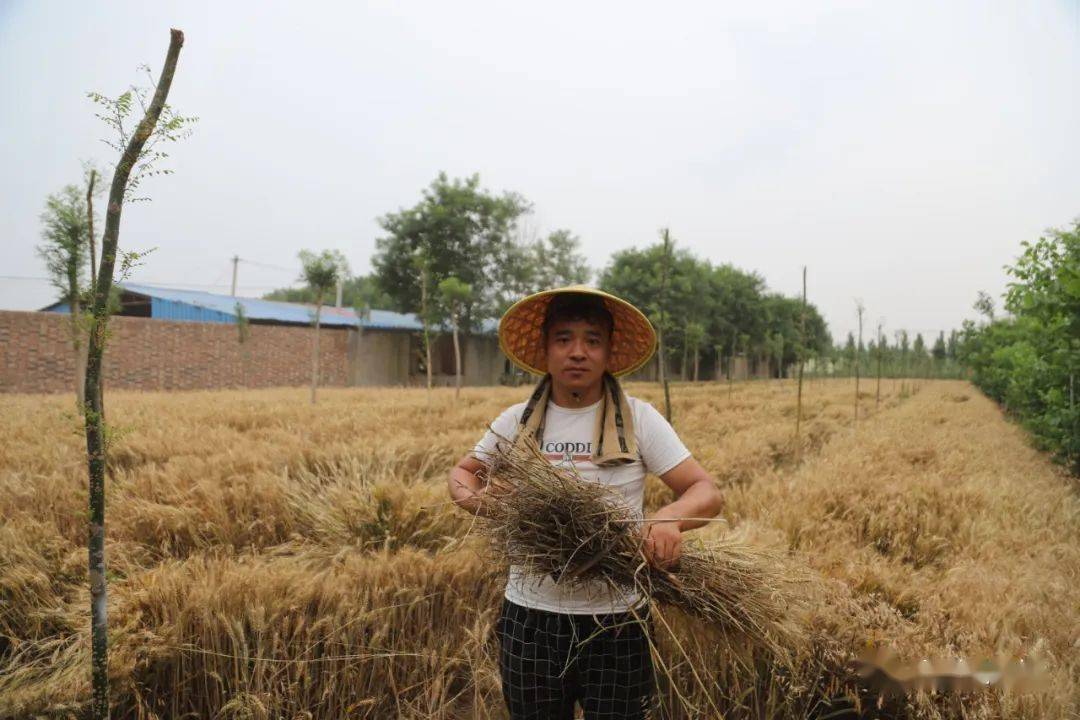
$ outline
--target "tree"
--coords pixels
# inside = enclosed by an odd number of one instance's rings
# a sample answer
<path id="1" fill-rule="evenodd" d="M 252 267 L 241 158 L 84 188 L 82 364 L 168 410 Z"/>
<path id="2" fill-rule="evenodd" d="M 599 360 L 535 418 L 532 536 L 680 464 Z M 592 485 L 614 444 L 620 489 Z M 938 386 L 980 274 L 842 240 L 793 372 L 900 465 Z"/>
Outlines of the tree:
<path id="1" fill-rule="evenodd" d="M 878 409 L 880 405 L 882 369 L 882 363 L 883 357 L 886 347 L 886 339 L 883 330 L 883 321 L 879 320 L 876 336 L 878 340 L 876 347 L 876 355 L 877 377 L 875 395 L 875 409 Z"/>
<path id="2" fill-rule="evenodd" d="M 705 327 L 702 323 L 695 321 L 688 321 L 685 327 L 684 335 L 686 347 L 691 351 L 693 360 L 693 373 L 692 378 L 695 383 L 699 380 L 699 371 L 700 349 L 702 344 L 706 338 L 706 331 Z"/>
<path id="3" fill-rule="evenodd" d="M 804 312 L 802 299 L 768 293 L 761 277 L 726 264 L 714 266 L 684 250 L 673 250 L 668 259 L 662 242 L 640 249 L 634 248 L 615 252 L 599 278 L 599 287 L 631 302 L 643 310 L 663 337 L 665 363 L 674 352 L 682 352 L 687 367 L 701 347 L 712 348 L 713 376 L 717 378 L 727 357 L 727 377 L 731 380 L 734 354 L 738 351 L 761 353 L 774 358 L 778 332 L 783 336 L 783 354 L 779 362 L 784 367 L 798 360 L 800 349 L 808 353 L 827 354 L 832 342 L 826 324 L 814 305 L 807 303 Z M 664 267 L 670 267 L 663 294 L 661 288 Z M 668 312 L 660 313 L 659 300 L 663 295 Z M 704 328 L 704 338 L 698 339 L 698 326 Z M 805 339 L 799 330 L 805 321 Z M 739 341 L 744 335 L 747 339 L 745 344 Z"/>
<path id="4" fill-rule="evenodd" d="M 934 344 L 932 351 L 932 355 L 936 361 L 940 362 L 946 358 L 948 354 L 944 332 L 940 330 L 939 335 Z"/>
<path id="5" fill-rule="evenodd" d="M 91 293 L 96 285 L 97 260 L 96 253 L 96 241 L 94 230 L 95 213 L 93 206 L 94 198 L 101 193 L 102 187 L 96 183 L 102 174 L 93 161 L 83 163 L 84 174 L 87 188 L 86 193 L 86 209 L 87 241 L 90 263 L 90 286 Z"/>
<path id="6" fill-rule="evenodd" d="M 912 352 L 920 362 L 925 359 L 926 355 L 927 355 L 926 344 L 921 333 L 917 333 L 912 348 Z"/>
<path id="7" fill-rule="evenodd" d="M 323 250 L 320 254 L 307 250 L 301 250 L 299 256 L 302 267 L 301 280 L 305 282 L 314 297 L 315 309 L 313 319 L 314 331 L 312 357 L 312 379 L 310 401 L 315 405 L 320 366 L 320 336 L 321 312 L 323 301 L 327 294 L 333 291 L 339 279 L 348 274 L 348 264 L 342 253 L 337 250 Z"/>
<path id="8" fill-rule="evenodd" d="M 659 357 L 658 362 L 660 382 L 663 386 L 665 405 L 665 416 L 669 424 L 672 422 L 669 382 L 665 372 L 666 362 L 664 340 L 664 331 L 668 321 L 667 302 L 669 280 L 671 275 L 671 258 L 673 247 L 673 242 L 668 229 L 664 227 L 661 231 L 662 244 L 659 305 L 659 322 L 658 345 Z"/>
<path id="9" fill-rule="evenodd" d="M 858 324 L 858 350 L 861 351 L 863 344 L 863 340 L 862 336 L 863 330 L 863 319 L 865 312 L 865 306 L 861 299 L 855 299 Z M 855 366 L 855 420 L 856 426 L 858 421 L 859 397 L 860 365 L 860 358 L 858 352 L 854 358 Z"/>
<path id="10" fill-rule="evenodd" d="M 711 281 L 712 265 L 694 258 L 689 252 L 674 249 L 674 242 L 667 250 L 662 241 L 642 250 L 630 249 L 616 252 L 600 276 L 599 285 L 602 289 L 625 299 L 641 309 L 655 326 L 659 335 L 663 335 L 665 370 L 672 350 L 688 352 L 687 329 L 693 334 L 692 322 L 705 327 L 705 337 L 699 345 L 713 346 L 710 323 L 715 313 Z M 661 297 L 666 308 L 661 312 Z"/>
<path id="11" fill-rule="evenodd" d="M 473 287 L 472 296 L 462 309 L 462 326 L 472 328 L 483 318 L 494 316 L 503 298 L 510 261 L 517 258 L 518 248 L 511 238 L 518 218 L 530 208 L 524 199 L 512 192 L 496 196 L 480 188 L 478 175 L 452 181 L 442 172 L 424 192 L 421 201 L 413 207 L 383 216 L 378 222 L 387 234 L 377 239 L 377 251 L 372 261 L 379 286 L 394 302 L 394 309 L 404 312 L 420 312 L 424 297 L 444 279 L 452 276 Z M 418 251 L 424 255 L 424 263 L 415 261 Z M 421 271 L 429 275 L 426 282 L 421 282 Z"/>
<path id="12" fill-rule="evenodd" d="M 772 336 L 770 346 L 771 350 L 771 354 L 775 361 L 775 377 L 779 378 L 783 378 L 784 374 L 783 362 L 785 346 L 785 338 L 783 332 L 777 332 Z"/>
<path id="13" fill-rule="evenodd" d="M 766 336 L 771 339 L 770 347 L 779 367 L 778 376 L 783 377 L 786 373 L 786 367 L 799 362 L 801 347 L 804 352 L 819 355 L 826 354 L 832 342 L 827 325 L 815 306 L 808 302 L 803 310 L 803 301 L 799 298 L 791 298 L 775 293 L 767 293 L 763 299 L 764 312 L 763 317 Z"/>
<path id="14" fill-rule="evenodd" d="M 75 386 L 78 409 L 81 414 L 85 408 L 86 346 L 83 340 L 82 300 L 86 291 L 85 274 L 88 252 L 88 213 L 82 191 L 76 185 L 67 185 L 60 191 L 47 197 L 45 210 L 41 215 L 43 243 L 37 247 L 38 254 L 44 261 L 50 280 L 60 293 L 60 300 L 69 304 L 69 329 L 75 361 Z"/>
<path id="15" fill-rule="evenodd" d="M 953 328 L 950 333 L 947 343 L 946 352 L 949 360 L 957 360 L 957 355 L 959 340 L 959 332 Z"/>
<path id="16" fill-rule="evenodd" d="M 806 342 L 806 291 L 807 268 L 803 265 L 802 276 L 802 301 L 800 312 L 797 385 L 796 424 L 795 444 L 798 462 L 801 462 L 802 452 L 800 435 L 801 429 L 803 382 L 803 377 L 807 343 Z"/>
<path id="17" fill-rule="evenodd" d="M 560 229 L 552 232 L 543 240 L 538 241 L 531 246 L 532 256 L 533 286 L 530 290 L 535 291 L 559 287 L 589 283 L 592 273 L 584 256 L 580 252 L 580 240 L 568 230 Z"/>
<path id="18" fill-rule="evenodd" d="M 181 31 L 173 29 L 163 68 L 148 106 L 145 92 L 134 88 L 113 101 L 97 92 L 88 96 L 109 112 L 97 115 L 118 132 L 120 142 L 109 145 L 123 151 L 113 173 L 107 206 L 100 265 L 93 294 L 93 310 L 88 322 L 88 354 L 86 375 L 84 424 L 87 446 L 89 485 L 89 514 L 88 549 L 91 607 L 92 696 L 90 714 L 96 720 L 109 718 L 105 545 L 105 499 L 104 486 L 107 452 L 103 398 L 100 388 L 102 362 L 107 336 L 107 327 L 114 270 L 117 257 L 122 206 L 141 176 L 160 172 L 152 168 L 165 154 L 152 149 L 159 143 L 179 140 L 191 119 L 174 114 L 166 103 L 184 37 Z M 123 125 L 132 111 L 132 97 L 136 98 L 145 112 L 130 136 Z M 129 253 L 121 256 L 121 277 L 138 256 Z"/>
<path id="19" fill-rule="evenodd" d="M 909 335 L 906 330 L 902 329 L 895 332 L 896 344 L 900 351 L 901 369 L 901 375 L 906 377 L 907 371 L 907 357 L 910 351 Z"/>
<path id="20" fill-rule="evenodd" d="M 440 282 L 438 286 L 441 298 L 448 312 L 453 334 L 453 342 L 455 354 L 455 401 L 459 398 L 462 376 L 461 371 L 461 354 L 459 340 L 459 322 L 461 309 L 472 296 L 472 288 L 455 277 L 449 277 Z"/>
<path id="21" fill-rule="evenodd" d="M 730 395 L 733 359 L 737 351 L 749 353 L 751 343 L 760 347 L 769 332 L 769 317 L 764 280 L 755 273 L 748 273 L 727 263 L 712 268 L 706 264 L 708 279 L 704 286 L 698 284 L 696 292 L 691 282 L 686 301 L 691 307 L 700 309 L 706 319 L 706 325 L 711 344 L 720 349 L 714 360 L 717 367 L 721 365 L 721 357 L 727 357 L 727 371 Z M 703 297 L 700 287 L 707 289 Z M 696 273 L 688 267 L 691 276 Z M 745 336 L 745 342 L 740 342 L 741 336 Z"/>
<path id="22" fill-rule="evenodd" d="M 988 322 L 993 322 L 995 315 L 995 303 L 993 297 L 984 291 L 978 291 L 977 299 L 973 306 L 978 313 L 986 318 Z"/>
<path id="23" fill-rule="evenodd" d="M 383 291 L 374 275 L 355 275 L 342 279 L 342 298 L 343 306 L 362 309 L 390 309 L 395 306 L 394 301 Z M 286 302 L 314 304 L 316 295 L 309 285 L 292 288 L 279 288 L 263 295 L 263 299 Z"/>

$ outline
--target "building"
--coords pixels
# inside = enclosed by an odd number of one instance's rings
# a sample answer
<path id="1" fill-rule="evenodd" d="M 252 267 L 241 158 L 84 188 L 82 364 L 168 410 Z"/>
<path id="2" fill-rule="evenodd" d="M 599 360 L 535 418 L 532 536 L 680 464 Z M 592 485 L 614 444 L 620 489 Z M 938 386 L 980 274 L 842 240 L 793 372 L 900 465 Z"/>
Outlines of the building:
<path id="1" fill-rule="evenodd" d="M 112 386 L 139 389 L 180 389 L 298 385 L 310 381 L 311 366 L 310 349 L 315 306 L 178 289 L 120 282 L 120 308 L 111 321 L 117 336 L 107 355 L 106 379 Z M 360 316 L 351 308 L 323 307 L 320 317 L 321 381 L 328 385 L 422 385 L 427 382 L 421 323 L 414 315 L 374 309 Z M 510 367 L 498 346 L 495 321 L 487 321 L 478 334 L 461 334 L 463 385 L 490 385 L 499 383 Z M 62 348 L 67 341 L 62 325 L 43 319 L 44 325 L 24 330 L 35 337 L 25 368 L 71 377 L 72 369 L 66 367 L 71 351 Z M 448 328 L 437 328 L 433 333 L 432 364 L 434 382 L 439 385 L 453 385 L 455 365 L 452 338 Z M 38 316 L 71 311 L 65 302 L 44 307 Z M 52 376 L 38 384 L 58 390 L 68 390 L 71 381 L 58 382 Z M 7 318 L 8 333 L 16 332 L 17 319 Z M 55 362 L 43 357 L 49 353 L 56 355 Z"/>

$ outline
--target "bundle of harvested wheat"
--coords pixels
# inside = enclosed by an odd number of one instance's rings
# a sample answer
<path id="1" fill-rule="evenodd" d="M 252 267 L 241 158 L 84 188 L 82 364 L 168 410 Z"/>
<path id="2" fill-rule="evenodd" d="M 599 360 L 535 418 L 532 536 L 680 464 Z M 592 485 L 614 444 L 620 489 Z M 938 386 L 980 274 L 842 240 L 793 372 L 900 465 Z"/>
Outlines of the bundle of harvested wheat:
<path id="1" fill-rule="evenodd" d="M 558 583 L 601 583 L 621 589 L 634 589 L 660 603 L 675 607 L 720 629 L 733 644 L 749 643 L 751 649 L 786 656 L 804 637 L 796 616 L 799 604 L 793 587 L 799 578 L 776 552 L 746 543 L 732 535 L 705 543 L 688 542 L 676 567 L 666 570 L 648 564 L 642 551 L 643 524 L 640 518 L 604 485 L 584 480 L 568 469 L 552 465 L 532 441 L 516 444 L 501 441 L 497 452 L 487 459 L 489 487 L 478 526 L 510 564 L 521 566 L 529 575 L 550 575 Z"/>

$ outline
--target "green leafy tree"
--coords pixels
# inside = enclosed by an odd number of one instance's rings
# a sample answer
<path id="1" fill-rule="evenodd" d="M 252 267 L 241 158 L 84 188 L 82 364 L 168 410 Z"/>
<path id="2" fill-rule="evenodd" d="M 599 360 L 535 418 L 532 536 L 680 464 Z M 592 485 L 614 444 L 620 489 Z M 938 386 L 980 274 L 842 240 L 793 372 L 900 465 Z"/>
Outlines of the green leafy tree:
<path id="1" fill-rule="evenodd" d="M 979 291 L 976 301 L 973 306 L 976 311 L 981 315 L 985 317 L 988 322 L 993 322 L 995 318 L 995 302 L 992 296 L 984 291 Z"/>
<path id="2" fill-rule="evenodd" d="M 912 346 L 912 351 L 918 362 L 920 362 L 925 358 L 927 353 L 926 344 L 921 333 L 917 333 Z"/>
<path id="3" fill-rule="evenodd" d="M 472 297 L 472 287 L 455 277 L 450 277 L 441 281 L 438 287 L 440 296 L 444 306 L 447 310 L 452 330 L 455 359 L 455 401 L 459 398 L 462 378 L 461 365 L 461 354 L 459 338 L 459 324 L 461 310 Z"/>
<path id="4" fill-rule="evenodd" d="M 900 375 L 905 376 L 908 371 L 908 359 L 910 352 L 910 340 L 908 332 L 904 329 L 895 331 L 896 345 L 899 352 L 900 368 Z"/>
<path id="5" fill-rule="evenodd" d="M 777 377 L 786 376 L 786 368 L 798 362 L 802 352 L 808 355 L 826 355 L 831 345 L 831 337 L 826 323 L 815 306 L 807 302 L 805 312 L 805 330 L 801 333 L 800 328 L 803 321 L 803 306 L 801 298 L 788 297 L 774 293 L 767 293 L 762 301 L 763 317 L 766 336 L 771 339 L 772 356 L 777 366 Z M 780 348 L 779 356 L 776 348 Z"/>
<path id="6" fill-rule="evenodd" d="M 727 358 L 728 376 L 731 381 L 732 360 L 736 351 L 749 352 L 751 344 L 762 345 L 769 332 L 769 313 L 764 280 L 757 274 L 743 271 L 729 264 L 723 264 L 710 269 L 703 309 L 710 344 L 719 349 L 714 361 L 717 367 L 721 366 L 723 356 Z M 739 338 L 746 335 L 746 342 L 741 344 Z"/>
<path id="7" fill-rule="evenodd" d="M 931 353 L 936 362 L 943 362 L 947 356 L 947 349 L 944 331 L 940 331 L 938 336 L 933 346 Z"/>
<path id="8" fill-rule="evenodd" d="M 699 379 L 700 357 L 700 350 L 702 345 L 706 340 L 706 329 L 703 323 L 696 321 L 688 321 L 685 327 L 684 333 L 685 345 L 692 354 L 693 362 L 693 373 L 692 378 L 696 383 Z"/>
<path id="9" fill-rule="evenodd" d="M 708 284 L 708 275 L 712 266 L 695 258 L 687 251 L 668 248 L 661 242 L 640 250 L 636 248 L 614 252 L 611 262 L 599 276 L 599 285 L 602 289 L 625 299 L 642 309 L 664 339 L 664 355 L 665 367 L 670 358 L 668 354 L 683 349 L 682 338 L 687 321 L 704 323 L 710 314 L 702 304 L 707 302 L 708 293 L 702 294 L 701 289 Z"/>
<path id="10" fill-rule="evenodd" d="M 514 193 L 494 195 L 480 188 L 478 176 L 451 180 L 441 173 L 425 191 L 418 205 L 382 216 L 379 222 L 386 234 L 377 239 L 377 251 L 372 261 L 379 287 L 394 301 L 394 309 L 404 312 L 420 312 L 424 297 L 444 279 L 453 276 L 472 287 L 472 296 L 462 309 L 462 325 L 473 329 L 481 318 L 494 316 L 503 298 L 509 270 L 506 263 L 515 258 L 518 248 L 512 238 L 517 221 L 530 208 L 525 200 Z M 422 264 L 415 261 L 418 251 L 426 258 Z M 421 271 L 430 275 L 425 282 L 421 282 Z"/>
<path id="11" fill-rule="evenodd" d="M 1080 473 L 1080 405 L 1077 401 L 1077 377 L 1080 372 L 1080 221 L 1068 228 L 1051 230 L 1035 242 L 1023 242 L 1023 254 L 1008 271 L 1012 278 L 1005 296 L 1005 307 L 1011 316 L 978 325 L 971 321 L 965 321 L 957 347 L 957 357 L 971 369 L 973 382 L 1002 405 L 1031 431 L 1040 446 L 1052 451 L 1075 473 Z M 981 292 L 976 307 L 986 318 L 984 296 Z"/>
<path id="12" fill-rule="evenodd" d="M 545 239 L 534 244 L 533 251 L 536 270 L 535 284 L 538 290 L 556 287 L 585 284 L 591 279 L 592 273 L 584 256 L 580 251 L 580 240 L 568 230 L 560 229 L 552 232 Z"/>
<path id="13" fill-rule="evenodd" d="M 300 250 L 299 257 L 302 268 L 300 279 L 305 282 L 314 298 L 312 361 L 312 376 L 310 402 L 315 405 L 320 367 L 320 339 L 321 311 L 324 299 L 333 291 L 339 279 L 348 274 L 348 262 L 339 250 L 324 250 L 318 253 L 308 250 Z"/>
<path id="14" fill-rule="evenodd" d="M 353 275 L 342 280 L 342 302 L 345 307 L 359 308 L 359 314 L 371 309 L 392 309 L 395 305 L 393 299 L 383 291 L 374 275 Z M 287 302 L 311 304 L 315 302 L 315 293 L 309 285 L 291 288 L 279 288 L 263 295 L 263 299 Z"/>
<path id="15" fill-rule="evenodd" d="M 526 295 L 551 288 L 588 283 L 593 274 L 580 250 L 580 240 L 567 230 L 556 230 L 544 238 L 533 240 L 515 238 L 502 249 L 499 284 L 495 300 L 495 316 L 499 316 L 515 301 Z"/>
<path id="16" fill-rule="evenodd" d="M 776 360 L 774 350 L 778 333 L 784 337 L 784 352 L 778 363 L 785 365 L 796 362 L 802 345 L 800 331 L 802 300 L 767 292 L 763 279 L 755 273 L 745 272 L 727 264 L 714 266 L 681 249 L 671 254 L 669 286 L 664 290 L 670 312 L 662 318 L 659 309 L 663 245 L 659 243 L 642 249 L 633 248 L 616 252 L 599 277 L 599 287 L 632 302 L 643 310 L 665 338 L 665 348 L 684 357 L 684 377 L 690 375 L 686 369 L 701 347 L 712 348 L 717 372 L 727 357 L 727 376 L 731 378 L 732 359 L 737 351 L 761 353 Z M 808 302 L 806 312 L 806 352 L 827 356 L 832 342 L 826 324 L 815 307 Z M 704 328 L 704 338 L 698 339 L 696 325 Z M 741 336 L 748 338 L 745 346 L 740 343 Z"/>
<path id="17" fill-rule="evenodd" d="M 69 304 L 69 327 L 75 362 L 75 386 L 79 413 L 85 410 L 86 345 L 84 338 L 83 306 L 87 290 L 86 267 L 89 251 L 88 215 L 85 198 L 81 189 L 74 185 L 67 185 L 58 192 L 48 196 L 45 211 L 40 215 L 43 242 L 36 249 L 45 264 L 50 281 L 59 292 L 61 301 Z"/>

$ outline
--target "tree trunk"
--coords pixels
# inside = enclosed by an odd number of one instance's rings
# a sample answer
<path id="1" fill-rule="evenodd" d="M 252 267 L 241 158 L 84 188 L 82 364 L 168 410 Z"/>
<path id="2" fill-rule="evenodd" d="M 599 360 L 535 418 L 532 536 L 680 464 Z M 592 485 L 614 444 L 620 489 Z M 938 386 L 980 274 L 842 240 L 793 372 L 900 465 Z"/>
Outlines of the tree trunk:
<path id="1" fill-rule="evenodd" d="M 456 310 L 452 316 L 453 339 L 455 355 L 455 372 L 456 376 L 455 395 L 455 403 L 460 396 L 461 382 L 461 356 L 458 331 L 458 320 Z"/>
<path id="2" fill-rule="evenodd" d="M 92 292 L 96 284 L 96 245 L 93 227 L 93 193 L 96 181 L 96 169 L 91 169 L 88 185 L 87 195 L 88 242 L 90 261 L 91 284 L 90 287 Z"/>
<path id="3" fill-rule="evenodd" d="M 680 379 L 684 381 L 687 379 L 688 371 L 688 354 L 689 348 L 684 336 L 682 351 L 682 356 L 680 374 Z"/>
<path id="4" fill-rule="evenodd" d="M 728 357 L 727 377 L 728 393 L 728 399 L 731 400 L 733 395 L 733 371 L 734 353 L 730 353 Z"/>
<path id="5" fill-rule="evenodd" d="M 699 367 L 700 351 L 699 347 L 695 345 L 693 357 L 693 381 L 698 383 L 699 375 Z"/>
<path id="6" fill-rule="evenodd" d="M 427 400 L 427 405 L 430 410 L 432 399 L 432 394 L 433 376 L 431 360 L 430 334 L 428 322 L 427 301 L 427 273 L 426 268 L 421 271 L 421 308 L 425 353 Z"/>
<path id="7" fill-rule="evenodd" d="M 806 348 L 805 319 L 806 312 L 806 267 L 804 266 L 802 275 L 803 283 L 802 303 L 800 315 L 800 339 L 797 396 L 796 431 L 796 461 L 801 463 L 801 440 L 800 436 L 801 428 L 802 402 L 804 359 Z"/>
<path id="8" fill-rule="evenodd" d="M 878 409 L 880 405 L 881 391 L 882 361 L 881 336 L 879 331 L 879 339 L 877 357 L 877 373 L 876 392 L 875 409 Z"/>
<path id="9" fill-rule="evenodd" d="M 78 296 L 78 289 L 74 288 L 72 294 L 72 300 L 70 306 L 70 329 L 72 340 L 75 364 L 75 387 L 79 415 L 85 414 L 85 386 L 86 380 L 87 346 L 82 341 L 82 333 L 80 325 L 81 317 L 81 307 Z"/>
<path id="10" fill-rule="evenodd" d="M 86 435 L 89 483 L 89 510 L 88 551 L 91 606 L 91 657 L 92 693 L 90 713 L 93 720 L 108 719 L 110 710 L 108 677 L 105 546 L 105 495 L 104 490 L 106 459 L 105 431 L 100 383 L 109 307 L 109 299 L 117 250 L 123 199 L 130 174 L 147 140 L 152 134 L 168 95 L 184 37 L 181 31 L 173 29 L 165 62 L 152 101 L 125 149 L 115 169 L 109 195 L 102 249 L 101 264 L 94 292 L 93 310 L 90 322 L 85 394 L 88 404 L 84 425 Z"/>
<path id="11" fill-rule="evenodd" d="M 856 426 L 858 422 L 859 400 L 860 370 L 859 346 L 861 345 L 862 335 L 862 317 L 860 311 L 859 318 L 859 341 L 854 350 L 855 360 L 855 393 L 854 416 L 854 422 Z"/>
<path id="12" fill-rule="evenodd" d="M 316 303 L 315 325 L 313 347 L 313 363 L 311 393 L 310 400 L 312 404 L 316 404 L 316 391 L 318 383 L 319 368 L 320 335 L 321 311 L 324 290 L 320 288 L 317 294 Z"/>
<path id="13" fill-rule="evenodd" d="M 659 367 L 659 378 L 664 390 L 665 410 L 665 416 L 670 425 L 672 418 L 669 384 L 666 373 L 666 361 L 663 329 L 666 324 L 666 293 L 671 246 L 669 231 L 665 228 L 662 234 L 664 253 L 661 271 L 661 279 L 659 305 L 660 315 L 660 328 L 658 332 Z"/>
<path id="14" fill-rule="evenodd" d="M 669 384 L 666 374 L 665 349 L 664 340 L 664 334 L 661 329 L 658 333 L 659 371 L 659 378 L 664 390 L 665 410 L 665 416 L 669 423 L 671 423 L 671 406 Z"/>

